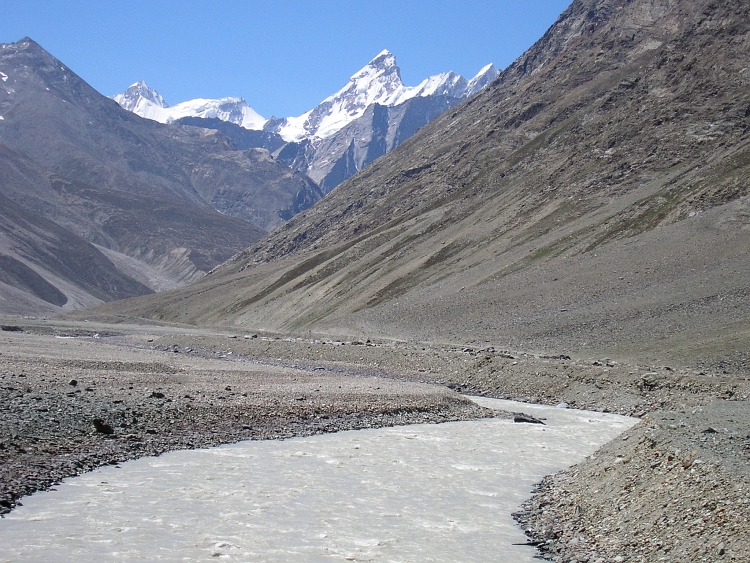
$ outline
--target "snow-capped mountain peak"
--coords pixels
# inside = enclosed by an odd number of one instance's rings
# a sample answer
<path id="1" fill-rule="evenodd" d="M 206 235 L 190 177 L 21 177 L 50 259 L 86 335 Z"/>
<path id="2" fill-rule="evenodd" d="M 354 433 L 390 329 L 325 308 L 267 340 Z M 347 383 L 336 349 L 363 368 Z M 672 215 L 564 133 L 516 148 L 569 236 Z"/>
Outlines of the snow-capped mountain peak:
<path id="1" fill-rule="evenodd" d="M 137 108 L 149 105 L 154 105 L 160 108 L 165 108 L 169 107 L 161 95 L 156 91 L 147 85 L 146 82 L 141 80 L 133 84 L 124 92 L 111 97 L 126 110 L 138 113 Z"/>
<path id="2" fill-rule="evenodd" d="M 344 87 L 324 100 L 315 108 L 298 117 L 292 117 L 281 120 L 274 128 L 286 141 L 298 141 L 305 138 L 326 138 L 340 130 L 348 124 L 362 116 L 367 108 L 374 104 L 389 106 L 395 106 L 415 97 L 444 96 L 461 99 L 476 92 L 498 73 L 493 65 L 488 65 L 470 82 L 452 71 L 429 77 L 416 86 L 408 87 L 402 83 L 400 71 L 394 55 L 389 50 L 383 50 L 364 67 L 352 76 Z"/>
<path id="3" fill-rule="evenodd" d="M 419 96 L 424 97 L 438 95 L 445 95 L 458 98 L 462 97 L 468 84 L 467 79 L 451 71 L 429 77 L 421 82 L 417 87 L 407 88 L 406 87 L 396 103 L 401 103 L 411 98 Z"/>
<path id="4" fill-rule="evenodd" d="M 219 99 L 206 99 L 200 98 L 183 102 L 171 107 L 165 102 L 162 96 L 143 81 L 139 81 L 131 86 L 122 94 L 111 97 L 125 109 L 143 117 L 163 123 L 170 123 L 184 117 L 216 118 L 236 124 L 248 129 L 261 130 L 267 120 L 254 111 L 243 98 L 233 97 L 227 97 Z"/>
<path id="5" fill-rule="evenodd" d="M 466 87 L 465 93 L 465 97 L 471 96 L 481 90 L 495 79 L 499 75 L 500 71 L 491 63 L 481 69 L 474 78 L 469 81 Z"/>
<path id="6" fill-rule="evenodd" d="M 316 108 L 297 118 L 287 120 L 287 127 L 282 127 L 280 134 L 285 138 L 297 140 L 304 137 L 317 137 L 324 138 L 334 133 L 352 121 L 362 116 L 367 108 L 373 104 L 392 105 L 404 89 L 396 59 L 388 50 L 383 50 L 363 68 L 351 76 L 347 84 L 336 93 L 322 101 Z"/>
<path id="7" fill-rule="evenodd" d="M 366 65 L 351 76 L 345 86 L 324 100 L 313 109 L 297 117 L 267 120 L 255 112 L 242 98 L 198 99 L 187 101 L 169 107 L 161 96 L 142 81 L 132 85 L 124 93 L 112 97 L 124 108 L 144 117 L 164 123 L 169 123 L 184 117 L 218 118 L 253 130 L 266 128 L 277 133 L 287 141 L 299 141 L 303 139 L 324 139 L 336 133 L 349 124 L 363 116 L 368 107 L 377 104 L 384 106 L 396 106 L 416 97 L 444 96 L 455 101 L 463 99 L 477 92 L 492 81 L 500 72 L 491 64 L 486 66 L 470 81 L 452 71 L 429 77 L 416 86 L 406 86 L 402 83 L 401 74 L 394 55 L 385 48 Z"/>
<path id="8" fill-rule="evenodd" d="M 364 78 L 369 79 L 376 75 L 388 74 L 395 73 L 400 78 L 400 70 L 397 65 L 395 56 L 388 50 L 384 49 L 365 66 L 356 73 L 350 77 L 350 81 L 357 81 Z"/>
<path id="9" fill-rule="evenodd" d="M 219 99 L 197 99 L 183 102 L 172 107 L 167 122 L 171 122 L 184 117 L 216 118 L 239 125 L 247 129 L 261 130 L 266 120 L 251 108 L 243 98 L 233 97 L 226 97 Z"/>
<path id="10" fill-rule="evenodd" d="M 350 112 L 362 106 L 367 107 L 375 103 L 379 103 L 383 105 L 388 105 L 394 95 L 403 88 L 399 68 L 396 63 L 396 59 L 388 50 L 384 50 L 359 71 L 351 76 L 348 83 L 341 90 L 324 100 L 321 104 L 341 102 Z"/>

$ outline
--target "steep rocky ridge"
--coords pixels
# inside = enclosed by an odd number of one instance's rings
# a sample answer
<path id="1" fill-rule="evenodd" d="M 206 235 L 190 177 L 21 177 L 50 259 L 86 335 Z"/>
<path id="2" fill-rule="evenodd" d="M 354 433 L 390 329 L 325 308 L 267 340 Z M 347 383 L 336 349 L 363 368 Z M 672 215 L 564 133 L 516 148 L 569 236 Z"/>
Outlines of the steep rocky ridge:
<path id="1" fill-rule="evenodd" d="M 221 119 L 207 118 L 202 114 L 178 119 L 173 122 L 217 130 L 228 136 L 241 148 L 263 148 L 269 150 L 278 161 L 311 177 L 327 193 L 376 159 L 392 150 L 441 113 L 483 89 L 499 74 L 493 64 L 486 65 L 471 81 L 450 71 L 430 77 L 417 86 L 410 87 L 403 85 L 395 56 L 386 50 L 353 75 L 343 88 L 301 116 L 278 119 L 272 117 L 264 123 L 262 131 L 254 130 L 258 125 L 243 124 L 238 115 L 234 120 L 228 112 Z M 142 83 L 136 83 L 124 94 L 113 97 L 124 107 L 142 116 L 157 118 L 165 103 L 159 94 Z"/>
<path id="2" fill-rule="evenodd" d="M 369 106 L 359 118 L 325 139 L 287 143 L 274 153 L 275 158 L 295 169 L 305 173 L 318 184 L 324 193 L 328 193 L 345 180 L 354 175 L 378 158 L 391 151 L 440 114 L 460 102 L 461 98 L 444 95 L 436 95 L 425 97 L 415 97 L 395 106 L 387 106 L 376 104 Z"/>
<path id="3" fill-rule="evenodd" d="M 131 302 L 127 313 L 188 322 L 219 322 L 290 331 L 322 330 L 430 341 L 489 342 L 505 347 L 576 354 L 604 353 L 648 361 L 673 361 L 707 370 L 743 372 L 747 367 L 748 217 L 750 71 L 747 4 L 704 0 L 670 1 L 579 0 L 573 3 L 543 37 L 483 92 L 435 119 L 389 155 L 377 161 L 320 202 L 244 252 L 203 281 L 179 293 Z"/>
<path id="4" fill-rule="evenodd" d="M 1 308 L 30 300 L 36 305 L 25 311 L 47 311 L 63 304 L 65 309 L 181 285 L 202 277 L 205 273 L 322 196 L 318 187 L 308 178 L 272 160 L 266 150 L 239 150 L 226 136 L 200 128 L 162 125 L 136 116 L 101 95 L 32 40 L 26 39 L 0 48 L 0 158 L 2 162 L 0 194 L 19 207 L 4 206 L 5 243 L 2 253 L 20 271 L 28 267 L 67 297 L 40 301 L 29 284 L 23 287 L 18 274 L 11 285 L 0 279 L 0 295 L 6 298 Z M 57 267 L 81 260 L 91 267 L 86 283 Z M 51 232 L 47 238 L 64 244 L 49 252 L 40 246 L 46 228 Z M 19 224 L 33 224 L 36 234 L 20 242 L 15 230 L 27 228 Z M 54 256 L 58 266 L 40 258 L 42 254 Z M 19 301 L 18 291 L 31 292 Z M 22 276 L 30 282 L 32 274 Z"/>
<path id="5" fill-rule="evenodd" d="M 376 104 L 368 106 L 363 115 L 324 139 L 305 139 L 287 142 L 277 132 L 249 130 L 235 124 L 215 119 L 188 117 L 179 119 L 174 123 L 213 129 L 230 138 L 239 149 L 260 148 L 268 150 L 276 161 L 306 175 L 317 183 L 323 193 L 327 194 L 344 181 L 357 173 L 378 158 L 391 151 L 440 114 L 461 102 L 462 98 L 445 95 L 423 96 L 415 97 L 395 106 Z"/>

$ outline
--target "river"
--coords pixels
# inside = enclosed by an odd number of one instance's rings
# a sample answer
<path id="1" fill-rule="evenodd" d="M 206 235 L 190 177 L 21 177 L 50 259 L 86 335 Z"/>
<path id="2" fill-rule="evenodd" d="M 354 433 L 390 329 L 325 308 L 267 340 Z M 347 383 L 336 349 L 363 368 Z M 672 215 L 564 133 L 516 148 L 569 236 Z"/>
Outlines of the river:
<path id="1" fill-rule="evenodd" d="M 511 517 L 542 477 L 576 463 L 637 422 L 622 416 L 474 397 L 483 406 L 527 413 L 545 419 L 546 425 L 512 423 L 508 418 L 354 431 L 281 441 L 244 442 L 210 449 L 178 451 L 108 467 L 65 481 L 53 490 L 23 498 L 23 504 L 0 521 L 0 562 L 200 561 L 215 560 L 238 562 L 336 562 L 347 561 L 398 562 L 532 562 L 535 549 L 512 544 L 523 543 L 526 537 Z"/>

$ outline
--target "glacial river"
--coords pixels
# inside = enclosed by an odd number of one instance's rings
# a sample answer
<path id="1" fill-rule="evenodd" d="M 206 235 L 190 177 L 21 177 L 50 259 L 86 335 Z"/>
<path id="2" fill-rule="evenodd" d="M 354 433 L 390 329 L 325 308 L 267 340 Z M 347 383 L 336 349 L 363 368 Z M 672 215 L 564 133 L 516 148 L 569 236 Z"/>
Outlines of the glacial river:
<path id="1" fill-rule="evenodd" d="M 401 562 L 533 562 L 534 548 L 512 544 L 525 543 L 525 536 L 511 517 L 542 477 L 576 463 L 637 422 L 622 416 L 478 398 L 474 400 L 487 407 L 522 412 L 546 419 L 546 425 L 521 424 L 499 419 L 355 431 L 278 441 L 247 442 L 210 449 L 174 452 L 108 467 L 63 482 L 56 490 L 23 498 L 23 505 L 0 521 L 0 562 L 119 562 L 124 561 L 340 562 L 344 561 Z"/>

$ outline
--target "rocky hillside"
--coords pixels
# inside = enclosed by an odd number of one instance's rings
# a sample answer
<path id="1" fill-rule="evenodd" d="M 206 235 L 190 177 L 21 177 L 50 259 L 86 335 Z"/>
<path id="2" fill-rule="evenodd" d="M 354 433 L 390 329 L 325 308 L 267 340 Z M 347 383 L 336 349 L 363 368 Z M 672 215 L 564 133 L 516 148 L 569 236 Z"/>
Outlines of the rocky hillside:
<path id="1" fill-rule="evenodd" d="M 238 150 L 229 139 L 213 131 L 191 127 L 169 126 L 140 118 L 95 91 L 79 77 L 29 38 L 0 48 L 0 195 L 6 203 L 1 208 L 0 255 L 5 265 L 0 274 L 0 312 L 51 312 L 183 285 L 196 279 L 321 197 L 320 189 L 308 178 L 276 162 L 263 150 Z"/>
<path id="2" fill-rule="evenodd" d="M 410 137 L 419 129 L 441 114 L 460 102 L 462 98 L 446 95 L 417 96 L 394 106 L 375 104 L 368 106 L 362 116 L 326 138 L 313 141 L 307 139 L 297 142 L 286 143 L 272 154 L 278 161 L 307 174 L 318 184 L 323 192 L 327 194 L 344 181 L 353 176 L 380 157 L 391 151 Z"/>
<path id="3" fill-rule="evenodd" d="M 710 0 L 575 0 L 545 35 L 484 91 L 435 119 L 409 140 L 201 282 L 177 293 L 132 302 L 130 313 L 169 320 L 228 323 L 287 331 L 320 331 L 441 342 L 490 343 L 498 348 L 582 355 L 606 354 L 648 362 L 676 362 L 718 373 L 744 371 L 748 365 L 748 310 L 750 118 L 750 7 L 745 3 Z"/>

